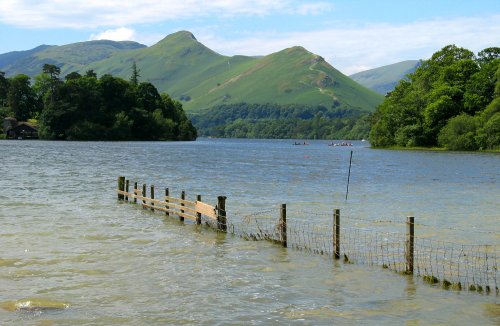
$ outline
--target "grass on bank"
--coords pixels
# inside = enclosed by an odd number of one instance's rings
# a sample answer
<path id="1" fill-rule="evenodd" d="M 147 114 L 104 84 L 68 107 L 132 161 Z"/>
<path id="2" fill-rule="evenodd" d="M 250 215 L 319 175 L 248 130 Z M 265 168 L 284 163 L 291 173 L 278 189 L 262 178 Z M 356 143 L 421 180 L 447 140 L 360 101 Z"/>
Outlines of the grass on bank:
<path id="1" fill-rule="evenodd" d="M 372 146 L 370 147 L 374 149 L 395 150 L 416 151 L 443 151 L 456 152 L 460 152 L 458 151 L 454 151 L 443 147 L 422 147 L 416 146 L 412 147 L 396 146 L 376 147 Z M 497 149 L 492 149 L 473 151 L 460 151 L 461 152 L 475 152 L 496 153 L 500 153 L 500 148 L 495 148 Z"/>

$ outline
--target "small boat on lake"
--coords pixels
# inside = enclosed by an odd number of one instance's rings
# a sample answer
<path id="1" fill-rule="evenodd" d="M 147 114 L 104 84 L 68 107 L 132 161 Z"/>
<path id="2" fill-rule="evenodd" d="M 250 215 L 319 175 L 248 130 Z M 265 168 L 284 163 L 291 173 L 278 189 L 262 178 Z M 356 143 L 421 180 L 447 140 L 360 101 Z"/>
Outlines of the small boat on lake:
<path id="1" fill-rule="evenodd" d="M 333 147 L 340 146 L 353 146 L 353 144 L 349 142 L 345 142 L 335 143 L 331 142 L 333 143 L 328 144 L 328 146 L 335 146 Z"/>

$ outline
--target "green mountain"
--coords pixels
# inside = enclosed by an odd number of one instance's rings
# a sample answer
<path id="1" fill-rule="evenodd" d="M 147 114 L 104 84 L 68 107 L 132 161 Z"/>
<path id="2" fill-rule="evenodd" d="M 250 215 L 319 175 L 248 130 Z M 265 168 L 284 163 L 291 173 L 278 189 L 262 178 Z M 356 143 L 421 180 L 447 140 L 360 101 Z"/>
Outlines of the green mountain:
<path id="1" fill-rule="evenodd" d="M 22 60 L 22 64 L 15 62 L 6 67 L 0 65 L 0 70 L 6 71 L 7 75 L 26 73 L 32 76 L 39 73 L 44 63 L 54 64 L 60 66 L 62 76 L 72 71 L 83 73 L 92 68 L 98 75 L 109 74 L 129 79 L 132 72 L 132 63 L 135 61 L 139 70 L 140 80 L 152 82 L 160 92 L 166 92 L 176 99 L 181 100 L 185 109 L 194 113 L 214 106 L 240 103 L 259 104 L 268 103 L 283 104 L 294 104 L 343 109 L 355 109 L 371 113 L 384 97 L 360 85 L 334 68 L 321 57 L 309 52 L 301 47 L 294 47 L 261 57 L 235 56 L 229 57 L 218 54 L 197 41 L 190 32 L 181 31 L 170 35 L 151 47 L 145 47 L 133 42 L 94 41 L 77 43 L 58 47 L 51 47 L 26 57 Z"/>
<path id="2" fill-rule="evenodd" d="M 118 42 L 105 40 L 99 40 L 95 41 L 81 42 L 60 46 L 40 46 L 32 50 L 27 51 L 11 52 L 6 54 L 0 55 L 0 69 L 10 76 L 22 73 L 33 76 L 42 72 L 42 68 L 44 64 L 52 64 L 60 67 L 62 77 L 71 71 L 85 72 L 87 65 L 93 62 L 102 60 L 113 55 L 114 53 L 122 51 L 129 51 L 146 47 L 146 46 L 135 42 L 127 41 Z"/>
<path id="3" fill-rule="evenodd" d="M 420 64 L 420 60 L 408 60 L 401 62 L 384 66 L 350 75 L 351 78 L 360 84 L 377 92 L 384 95 L 393 90 L 394 88 L 401 79 L 405 78 L 408 73 L 413 73 Z"/>
<path id="4" fill-rule="evenodd" d="M 33 49 L 24 51 L 15 51 L 3 54 L 0 54 L 0 67 L 6 67 L 11 65 L 33 55 L 50 47 L 52 47 L 49 45 L 41 45 Z"/>
<path id="5" fill-rule="evenodd" d="M 175 98 L 182 100 L 185 108 L 189 111 L 196 111 L 222 104 L 247 103 L 265 103 L 337 106 L 371 111 L 382 101 L 382 97 L 354 82 L 327 63 L 319 56 L 311 53 L 301 47 L 294 47 L 262 57 L 235 56 L 229 57 L 218 54 L 197 41 L 190 32 L 182 31 L 170 35 L 151 47 L 137 50 L 133 52 L 121 52 L 101 61 L 92 63 L 88 67 L 99 74 L 109 73 L 127 78 L 131 75 L 131 63 L 136 60 L 142 79 L 152 82 L 161 91 L 165 91 Z"/>

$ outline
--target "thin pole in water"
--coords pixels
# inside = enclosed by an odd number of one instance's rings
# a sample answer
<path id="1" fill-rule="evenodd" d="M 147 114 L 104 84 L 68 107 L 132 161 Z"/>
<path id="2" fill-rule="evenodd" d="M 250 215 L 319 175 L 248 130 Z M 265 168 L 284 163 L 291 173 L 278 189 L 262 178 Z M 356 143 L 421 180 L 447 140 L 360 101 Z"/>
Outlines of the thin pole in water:
<path id="1" fill-rule="evenodd" d="M 345 200 L 347 201 L 349 189 L 350 177 L 351 170 L 352 158 L 353 152 L 351 149 L 350 157 L 349 168 L 347 184 L 346 195 Z"/>

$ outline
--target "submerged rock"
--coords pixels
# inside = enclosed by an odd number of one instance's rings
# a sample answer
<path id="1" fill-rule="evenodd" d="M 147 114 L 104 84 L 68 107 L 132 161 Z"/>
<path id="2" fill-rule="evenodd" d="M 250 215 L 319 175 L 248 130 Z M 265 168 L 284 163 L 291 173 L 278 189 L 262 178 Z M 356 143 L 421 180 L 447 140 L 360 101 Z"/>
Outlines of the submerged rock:
<path id="1" fill-rule="evenodd" d="M 62 310 L 68 308 L 69 304 L 63 302 L 55 301 L 44 299 L 20 299 L 22 300 L 9 301 L 1 303 L 0 307 L 8 311 L 37 311 L 58 310 Z"/>

